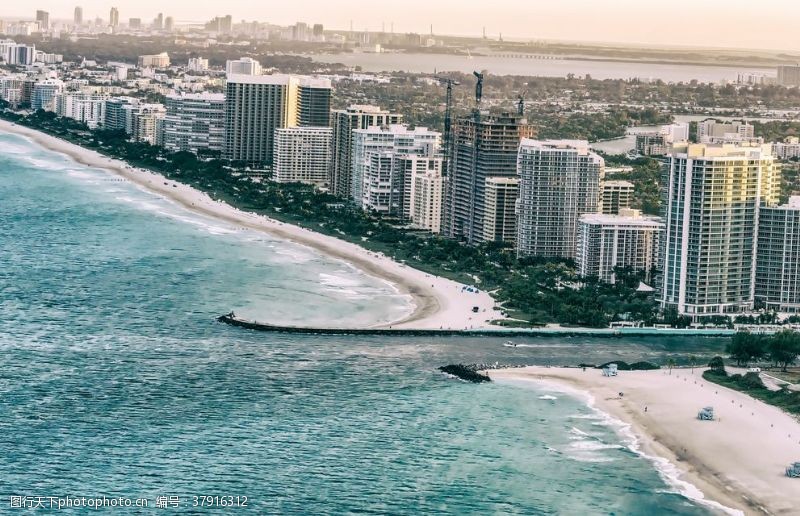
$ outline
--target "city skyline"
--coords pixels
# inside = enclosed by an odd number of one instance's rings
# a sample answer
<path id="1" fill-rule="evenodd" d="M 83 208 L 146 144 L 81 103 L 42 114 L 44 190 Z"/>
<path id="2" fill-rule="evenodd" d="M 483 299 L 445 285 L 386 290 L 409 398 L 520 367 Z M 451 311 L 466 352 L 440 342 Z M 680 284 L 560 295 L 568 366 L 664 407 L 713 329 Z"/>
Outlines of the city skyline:
<path id="1" fill-rule="evenodd" d="M 223 7 L 174 3 L 167 7 L 153 0 L 129 1 L 90 0 L 71 4 L 53 0 L 42 0 L 34 6 L 8 6 L 0 13 L 0 17 L 32 18 L 36 9 L 48 11 L 52 20 L 72 20 L 75 7 L 83 8 L 84 19 L 107 18 L 111 7 L 119 8 L 121 21 L 131 18 L 152 19 L 160 12 L 172 16 L 178 23 L 198 22 L 231 13 L 235 22 L 254 20 L 282 25 L 303 21 L 323 24 L 329 29 L 348 30 L 351 25 L 357 30 L 429 33 L 432 24 L 434 34 L 480 36 L 485 28 L 488 36 L 497 38 L 501 33 L 505 39 L 531 39 L 615 43 L 650 46 L 686 47 L 720 47 L 750 49 L 800 50 L 800 41 L 796 39 L 792 11 L 800 16 L 800 7 L 785 0 L 770 0 L 767 5 L 737 2 L 733 9 L 729 2 L 714 0 L 698 5 L 687 0 L 675 0 L 669 10 L 657 10 L 652 6 L 624 0 L 611 5 L 598 4 L 587 0 L 566 0 L 555 5 L 519 4 L 508 0 L 500 0 L 491 6 L 463 5 L 453 0 L 443 0 L 433 5 L 417 0 L 411 0 L 400 6 L 383 6 L 378 14 L 363 0 L 343 0 L 334 11 L 325 9 L 320 0 L 299 0 L 289 5 L 254 7 L 240 0 L 229 1 Z M 754 18 L 770 26 L 769 32 L 751 30 Z M 709 17 L 714 17 L 716 24 L 707 24 Z M 680 33 L 671 29 L 680 24 Z"/>

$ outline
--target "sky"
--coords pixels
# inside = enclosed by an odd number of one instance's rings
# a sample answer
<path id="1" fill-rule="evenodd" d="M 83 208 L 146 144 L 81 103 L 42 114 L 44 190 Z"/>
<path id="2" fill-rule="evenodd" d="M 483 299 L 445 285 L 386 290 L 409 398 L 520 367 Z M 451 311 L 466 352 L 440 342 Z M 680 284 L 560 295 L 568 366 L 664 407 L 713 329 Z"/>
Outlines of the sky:
<path id="1" fill-rule="evenodd" d="M 179 21 L 203 21 L 217 15 L 231 14 L 235 21 L 254 20 L 286 25 L 299 21 L 324 24 L 328 28 L 348 29 L 351 22 L 356 30 L 380 30 L 384 22 L 387 32 L 393 23 L 395 32 L 429 32 L 431 23 L 436 34 L 480 35 L 485 25 L 488 34 L 496 37 L 501 31 L 505 38 L 548 39 L 661 45 L 800 50 L 800 2 L 796 0 L 672 0 L 665 3 L 636 0 L 406 0 L 390 2 L 379 0 L 226 0 L 222 2 L 187 0 L 78 0 L 69 3 L 64 0 L 35 0 L 32 4 L 6 1 L 0 9 L 0 16 L 33 17 L 35 9 L 48 10 L 53 18 L 71 19 L 74 7 L 81 5 L 86 20 L 99 16 L 107 18 L 111 5 L 119 8 L 122 22 L 133 16 L 151 21 L 159 11 Z"/>

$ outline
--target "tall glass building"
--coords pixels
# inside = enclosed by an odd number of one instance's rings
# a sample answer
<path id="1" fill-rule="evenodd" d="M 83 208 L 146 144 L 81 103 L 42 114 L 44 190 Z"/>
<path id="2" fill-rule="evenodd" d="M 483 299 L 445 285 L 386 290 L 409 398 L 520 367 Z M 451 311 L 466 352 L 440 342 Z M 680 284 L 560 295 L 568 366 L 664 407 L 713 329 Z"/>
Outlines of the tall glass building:
<path id="1" fill-rule="evenodd" d="M 676 308 L 678 313 L 694 318 L 734 314 L 751 310 L 754 304 L 757 230 L 762 207 L 775 205 L 778 200 L 780 175 L 769 145 L 752 146 L 728 144 L 678 144 L 673 147 L 666 160 L 666 182 L 664 188 L 665 245 L 661 302 L 663 308 Z"/>

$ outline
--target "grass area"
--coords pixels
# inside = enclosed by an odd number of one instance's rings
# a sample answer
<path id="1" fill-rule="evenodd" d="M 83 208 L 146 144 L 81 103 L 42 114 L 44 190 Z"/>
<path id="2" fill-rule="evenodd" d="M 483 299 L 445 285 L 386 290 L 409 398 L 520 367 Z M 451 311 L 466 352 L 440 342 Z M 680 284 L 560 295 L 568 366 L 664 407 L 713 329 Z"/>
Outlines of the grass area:
<path id="1" fill-rule="evenodd" d="M 717 384 L 746 394 L 752 397 L 779 408 L 786 412 L 796 416 L 800 416 L 800 392 L 788 390 L 784 388 L 778 391 L 771 391 L 765 387 L 757 373 L 748 373 L 744 375 L 737 374 L 731 375 L 711 369 L 703 372 L 703 378 L 709 381 Z"/>

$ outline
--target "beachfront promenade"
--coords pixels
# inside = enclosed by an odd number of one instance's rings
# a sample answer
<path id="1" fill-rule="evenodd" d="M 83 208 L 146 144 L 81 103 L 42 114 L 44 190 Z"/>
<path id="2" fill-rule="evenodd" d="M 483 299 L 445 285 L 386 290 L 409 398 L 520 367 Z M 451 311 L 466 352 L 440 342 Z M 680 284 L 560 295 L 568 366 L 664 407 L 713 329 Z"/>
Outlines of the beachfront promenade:
<path id="1" fill-rule="evenodd" d="M 373 335 L 396 336 L 453 336 L 457 335 L 474 336 L 570 336 L 614 337 L 635 336 L 682 336 L 726 337 L 734 334 L 736 330 L 724 329 L 683 329 L 661 328 L 599 328 L 563 327 L 513 328 L 496 326 L 488 327 L 456 329 L 448 328 L 433 329 L 429 328 L 395 328 L 391 326 L 367 328 L 305 327 L 278 325 L 247 320 L 230 313 L 218 317 L 218 321 L 230 325 L 263 332 L 326 335 Z"/>

